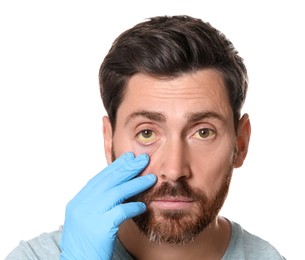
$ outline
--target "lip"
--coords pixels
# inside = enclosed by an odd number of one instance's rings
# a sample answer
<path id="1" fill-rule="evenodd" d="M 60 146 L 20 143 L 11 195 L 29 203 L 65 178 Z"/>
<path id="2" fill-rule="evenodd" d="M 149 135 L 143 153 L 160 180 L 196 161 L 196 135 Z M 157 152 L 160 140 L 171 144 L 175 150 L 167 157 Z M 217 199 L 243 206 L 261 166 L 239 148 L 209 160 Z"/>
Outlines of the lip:
<path id="1" fill-rule="evenodd" d="M 151 202 L 151 206 L 162 210 L 185 210 L 189 209 L 193 206 L 194 202 L 194 201 L 188 198 L 179 197 L 175 197 L 173 198 L 161 198 L 155 199 Z"/>

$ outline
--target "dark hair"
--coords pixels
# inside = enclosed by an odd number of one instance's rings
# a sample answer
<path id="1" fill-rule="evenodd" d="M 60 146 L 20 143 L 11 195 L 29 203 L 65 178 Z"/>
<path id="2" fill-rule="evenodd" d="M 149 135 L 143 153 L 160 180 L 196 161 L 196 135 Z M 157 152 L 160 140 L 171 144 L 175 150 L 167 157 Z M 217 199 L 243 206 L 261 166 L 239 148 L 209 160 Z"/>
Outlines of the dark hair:
<path id="1" fill-rule="evenodd" d="M 115 128 L 117 110 L 122 100 L 126 86 L 130 77 L 137 73 L 142 73 L 153 76 L 160 77 L 174 77 L 186 73 L 194 72 L 200 69 L 209 68 L 217 69 L 223 76 L 230 102 L 233 111 L 235 127 L 237 127 L 241 109 L 245 100 L 248 86 L 248 80 L 247 71 L 242 59 L 238 54 L 233 45 L 223 34 L 208 23 L 192 17 L 183 15 L 184 16 L 160 16 L 151 18 L 122 33 L 114 42 L 111 48 L 105 58 L 100 68 L 99 75 L 100 91 L 104 106 L 107 112 L 113 128 Z"/>

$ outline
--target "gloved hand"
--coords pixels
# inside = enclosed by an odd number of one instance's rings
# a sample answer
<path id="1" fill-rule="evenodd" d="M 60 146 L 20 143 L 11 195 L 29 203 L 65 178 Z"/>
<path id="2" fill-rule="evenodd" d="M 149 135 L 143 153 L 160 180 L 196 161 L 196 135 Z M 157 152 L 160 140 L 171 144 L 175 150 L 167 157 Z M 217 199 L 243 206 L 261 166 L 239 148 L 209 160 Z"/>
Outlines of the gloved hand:
<path id="1" fill-rule="evenodd" d="M 145 203 L 139 202 L 121 203 L 125 200 L 151 187 L 156 181 L 156 175 L 150 174 L 135 178 L 147 165 L 150 159 L 145 153 L 135 158 L 132 153 L 125 153 L 106 168 L 89 181 L 85 187 L 69 202 L 66 208 L 66 214 L 60 246 L 62 251 L 60 259 L 63 260 L 87 259 L 94 260 L 100 259 L 104 260 L 111 259 L 119 226 L 126 220 L 135 216 L 142 214 L 146 209 Z"/>

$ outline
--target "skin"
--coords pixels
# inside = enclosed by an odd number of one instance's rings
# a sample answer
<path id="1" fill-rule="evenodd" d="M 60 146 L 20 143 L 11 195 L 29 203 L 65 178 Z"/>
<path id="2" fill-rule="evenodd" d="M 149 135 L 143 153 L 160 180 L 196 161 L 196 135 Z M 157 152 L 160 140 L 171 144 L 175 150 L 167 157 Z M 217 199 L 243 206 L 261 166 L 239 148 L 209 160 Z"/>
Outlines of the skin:
<path id="1" fill-rule="evenodd" d="M 130 151 L 138 155 L 146 152 L 150 157 L 150 162 L 148 166 L 141 174 L 154 173 L 158 178 L 156 188 L 164 181 L 173 183 L 183 179 L 193 188 L 204 191 L 208 198 L 213 198 L 232 165 L 236 168 L 242 165 L 247 153 L 251 129 L 248 114 L 243 115 L 236 131 L 233 121 L 233 114 L 221 74 L 211 68 L 173 78 L 157 78 L 142 74 L 137 74 L 130 78 L 123 100 L 117 111 L 117 118 L 115 131 L 113 133 L 108 117 L 103 117 L 105 154 L 109 164 L 112 160 L 112 149 L 117 157 L 125 152 Z M 221 259 L 229 243 L 231 230 L 229 222 L 221 216 L 217 216 L 210 226 L 199 234 L 193 242 L 182 246 L 171 244 L 158 244 L 149 242 L 148 238 L 140 233 L 132 220 L 128 220 L 121 225 L 118 236 L 128 251 L 137 259 L 203 259 Z M 198 209 L 193 201 L 185 201 L 181 198 L 163 198 L 152 202 L 149 206 L 156 211 L 169 210 L 184 210 L 194 214 Z"/>

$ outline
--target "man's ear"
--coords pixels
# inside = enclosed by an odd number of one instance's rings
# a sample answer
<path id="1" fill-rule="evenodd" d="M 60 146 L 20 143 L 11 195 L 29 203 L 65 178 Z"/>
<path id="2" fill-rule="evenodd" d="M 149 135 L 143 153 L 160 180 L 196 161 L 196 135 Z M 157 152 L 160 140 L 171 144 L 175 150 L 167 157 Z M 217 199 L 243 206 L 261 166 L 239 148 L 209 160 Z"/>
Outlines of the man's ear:
<path id="1" fill-rule="evenodd" d="M 247 155 L 249 144 L 251 133 L 251 126 L 248 114 L 244 114 L 240 120 L 239 121 L 237 132 L 236 149 L 236 156 L 234 166 L 236 168 L 241 167 Z"/>
<path id="2" fill-rule="evenodd" d="M 108 116 L 104 116 L 103 119 L 103 130 L 104 146 L 104 150 L 107 162 L 109 165 L 112 161 L 112 143 L 113 133 L 111 124 Z"/>

